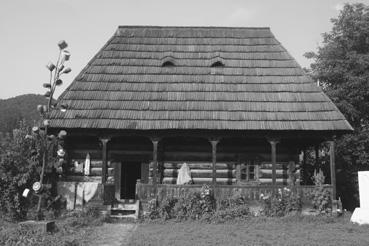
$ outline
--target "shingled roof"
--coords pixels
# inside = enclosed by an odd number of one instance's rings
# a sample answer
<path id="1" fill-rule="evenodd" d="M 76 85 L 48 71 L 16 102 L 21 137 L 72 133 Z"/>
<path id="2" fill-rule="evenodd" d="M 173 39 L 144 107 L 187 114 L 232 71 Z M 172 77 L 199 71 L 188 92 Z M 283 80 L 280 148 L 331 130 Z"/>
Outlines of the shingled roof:
<path id="1" fill-rule="evenodd" d="M 332 102 L 303 70 L 280 43 L 276 39 L 269 28 L 195 27 L 120 26 L 113 36 L 88 64 L 59 98 L 60 102 L 69 106 L 65 113 L 58 111 L 52 112 L 51 127 L 66 128 L 133 129 L 142 130 L 171 129 L 265 130 L 333 130 L 344 131 L 353 129 Z M 173 66 L 162 66 L 166 62 L 171 62 Z M 218 66 L 212 67 L 216 61 Z"/>

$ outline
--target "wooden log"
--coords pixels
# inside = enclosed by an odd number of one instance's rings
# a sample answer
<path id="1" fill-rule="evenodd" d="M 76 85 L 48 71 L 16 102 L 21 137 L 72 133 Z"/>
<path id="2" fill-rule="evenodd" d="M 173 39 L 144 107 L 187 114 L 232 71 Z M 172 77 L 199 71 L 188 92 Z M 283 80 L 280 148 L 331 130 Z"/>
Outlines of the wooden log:
<path id="1" fill-rule="evenodd" d="M 191 177 L 193 178 L 198 177 L 207 178 L 211 178 L 212 176 L 212 170 L 208 169 L 191 169 Z M 216 177 L 221 178 L 235 178 L 236 176 L 236 171 L 232 169 L 221 169 L 216 171 Z M 178 169 L 165 169 L 164 172 L 164 177 L 177 177 L 178 173 Z"/>
<path id="2" fill-rule="evenodd" d="M 212 169 L 212 165 L 213 166 L 211 162 L 191 162 L 189 163 L 185 161 L 181 161 L 182 162 L 166 162 L 163 164 L 164 168 L 169 169 L 179 169 L 182 165 L 185 162 L 186 162 L 190 169 Z M 216 163 L 216 169 L 233 169 L 235 168 L 235 164 L 233 163 L 218 163 L 220 162 Z"/>
<path id="3" fill-rule="evenodd" d="M 259 181 L 261 184 L 272 184 L 273 182 L 274 181 L 270 178 L 260 178 Z M 282 179 L 278 178 L 277 180 L 276 178 L 276 184 L 283 184 L 287 182 L 287 180 L 286 179 Z"/>
<path id="4" fill-rule="evenodd" d="M 101 176 L 102 174 L 102 168 L 91 168 L 90 171 L 90 176 Z M 108 176 L 113 176 L 113 172 L 114 168 L 110 168 L 112 167 L 108 168 L 107 169 Z"/>
<path id="5" fill-rule="evenodd" d="M 217 178 L 216 180 L 217 184 L 234 184 L 236 183 L 236 179 L 234 178 Z M 195 184 L 211 184 L 212 182 L 212 178 L 193 178 L 194 185 Z M 176 184 L 176 180 L 178 179 L 171 177 L 164 177 L 163 180 L 163 184 Z"/>
<path id="6" fill-rule="evenodd" d="M 75 182 L 96 182 L 101 183 L 101 176 L 89 176 L 73 175 L 69 175 L 65 177 L 60 181 Z"/>
<path id="7" fill-rule="evenodd" d="M 81 159 L 85 160 L 87 153 L 89 153 L 92 160 L 93 159 L 102 159 L 102 155 L 101 150 L 97 149 L 79 149 L 79 150 L 74 149 L 70 151 L 69 150 L 68 154 L 71 158 L 76 159 Z"/>
<path id="8" fill-rule="evenodd" d="M 283 179 L 287 180 L 288 178 L 288 174 L 286 173 L 278 173 L 277 171 L 276 176 L 276 178 L 279 179 Z M 260 172 L 259 178 L 270 178 L 271 180 L 272 176 L 272 173 L 265 173 L 261 174 Z"/>
<path id="9" fill-rule="evenodd" d="M 260 164 L 260 169 L 271 169 L 271 171 L 273 166 L 272 163 L 268 162 L 264 162 Z M 281 163 L 276 163 L 276 169 L 287 169 L 288 167 L 288 163 L 286 162 L 281 162 L 283 163 L 279 162 Z"/>

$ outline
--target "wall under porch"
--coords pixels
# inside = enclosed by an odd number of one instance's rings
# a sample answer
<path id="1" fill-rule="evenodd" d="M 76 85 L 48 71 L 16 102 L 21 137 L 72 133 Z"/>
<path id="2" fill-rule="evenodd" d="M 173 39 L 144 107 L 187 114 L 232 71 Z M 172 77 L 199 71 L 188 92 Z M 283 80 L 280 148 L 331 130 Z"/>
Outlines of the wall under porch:
<path id="1" fill-rule="evenodd" d="M 104 158 L 103 147 L 100 138 L 92 136 L 69 136 L 66 142 L 67 162 L 64 167 L 65 172 L 61 182 L 71 182 L 77 186 L 81 183 L 91 182 L 99 184 L 96 200 L 113 200 L 115 195 L 114 185 L 118 176 L 114 171 L 115 167 L 126 160 L 135 160 L 140 162 L 143 169 L 140 183 L 147 184 L 153 184 L 153 145 L 149 138 L 132 136 L 111 138 L 106 144 L 106 184 L 111 188 L 102 190 Z M 217 145 L 216 160 L 216 184 L 225 187 L 230 185 L 239 187 L 272 185 L 272 179 L 271 146 L 266 139 L 234 138 L 223 138 Z M 159 140 L 157 155 L 158 172 L 157 183 L 171 186 L 176 183 L 178 170 L 185 161 L 190 167 L 193 181 L 193 187 L 204 184 L 212 184 L 213 169 L 212 146 L 207 139 L 194 137 L 170 137 Z M 288 168 L 292 161 L 299 168 L 299 149 L 293 144 L 281 141 L 278 145 L 276 159 L 276 185 L 288 185 Z M 252 179 L 246 176 L 248 171 L 241 173 L 241 169 L 248 165 L 254 165 Z M 90 156 L 90 170 L 88 176 L 83 172 L 87 154 Z"/>

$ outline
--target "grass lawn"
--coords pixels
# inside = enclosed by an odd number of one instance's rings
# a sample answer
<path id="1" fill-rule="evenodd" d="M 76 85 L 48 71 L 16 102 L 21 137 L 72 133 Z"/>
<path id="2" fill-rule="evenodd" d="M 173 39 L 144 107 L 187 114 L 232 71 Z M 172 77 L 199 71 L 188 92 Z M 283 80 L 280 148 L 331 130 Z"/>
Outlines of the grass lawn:
<path id="1" fill-rule="evenodd" d="M 178 223 L 171 221 L 159 223 L 116 224 L 106 224 L 95 218 L 71 217 L 56 220 L 58 231 L 52 234 L 34 234 L 20 231 L 17 224 L 0 222 L 0 245 L 44 245 L 50 246 L 61 245 L 65 246 L 100 245 L 127 245 L 131 246 L 144 245 L 160 246 L 171 245 L 185 246 L 218 245 L 310 245 L 353 245 L 357 246 L 364 245 L 369 245 L 369 226 L 360 226 L 349 223 L 350 215 L 340 218 L 318 217 L 253 218 L 242 221 L 222 224 L 212 224 L 190 221 Z"/>
<path id="2" fill-rule="evenodd" d="M 150 223 L 140 225 L 131 238 L 129 245 L 159 245 L 163 246 L 168 245 L 192 246 L 211 245 L 318 245 L 333 246 L 342 245 L 369 245 L 369 226 L 360 226 L 349 223 L 349 216 L 339 218 L 309 217 L 264 218 L 252 218 L 246 221 L 236 223 L 216 224 L 211 224 L 192 222 L 177 223 L 173 222 L 161 223 Z"/>

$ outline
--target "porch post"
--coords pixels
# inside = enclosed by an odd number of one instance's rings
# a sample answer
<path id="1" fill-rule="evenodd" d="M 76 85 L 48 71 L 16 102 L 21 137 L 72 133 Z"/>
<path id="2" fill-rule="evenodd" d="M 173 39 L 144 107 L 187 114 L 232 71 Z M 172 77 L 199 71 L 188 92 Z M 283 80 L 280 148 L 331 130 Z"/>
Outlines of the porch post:
<path id="1" fill-rule="evenodd" d="M 332 194 L 332 201 L 334 201 L 337 199 L 336 196 L 336 178 L 335 161 L 335 144 L 334 140 L 330 140 L 332 141 L 329 141 L 330 147 L 330 166 L 331 176 Z"/>
<path id="2" fill-rule="evenodd" d="M 268 140 L 271 146 L 271 153 L 272 171 L 272 185 L 275 186 L 276 184 L 276 146 L 279 142 L 279 140 L 275 139 L 270 139 Z"/>
<path id="3" fill-rule="evenodd" d="M 314 147 L 315 151 L 315 167 L 317 168 L 319 165 L 319 145 L 315 145 Z"/>
<path id="4" fill-rule="evenodd" d="M 157 171 L 158 165 L 158 144 L 160 140 L 160 138 L 151 138 L 151 140 L 153 144 L 153 184 L 156 190 L 157 183 L 157 179 L 158 175 Z"/>
<path id="5" fill-rule="evenodd" d="M 219 139 L 211 139 L 209 140 L 212 146 L 212 183 L 214 189 L 216 185 L 216 162 L 217 146 L 218 142 L 219 144 Z"/>
<path id="6" fill-rule="evenodd" d="M 105 184 L 107 180 L 107 164 L 108 166 L 107 159 L 107 145 L 110 140 L 110 138 L 106 138 L 106 137 L 104 138 L 100 138 L 100 140 L 102 144 L 102 178 L 102 184 Z"/>

